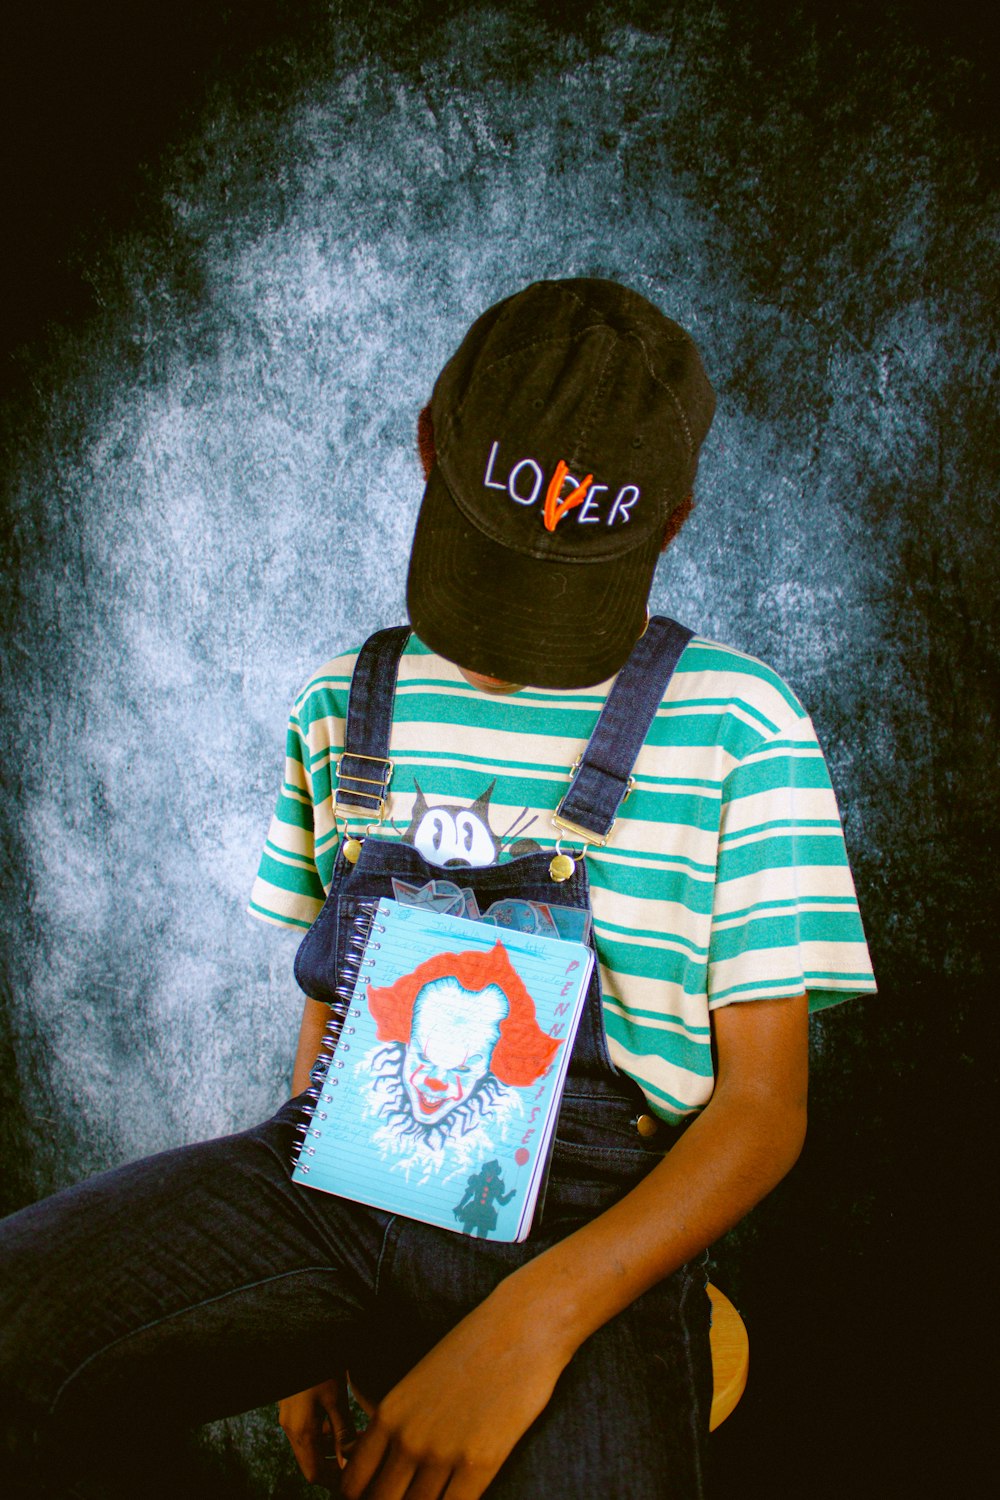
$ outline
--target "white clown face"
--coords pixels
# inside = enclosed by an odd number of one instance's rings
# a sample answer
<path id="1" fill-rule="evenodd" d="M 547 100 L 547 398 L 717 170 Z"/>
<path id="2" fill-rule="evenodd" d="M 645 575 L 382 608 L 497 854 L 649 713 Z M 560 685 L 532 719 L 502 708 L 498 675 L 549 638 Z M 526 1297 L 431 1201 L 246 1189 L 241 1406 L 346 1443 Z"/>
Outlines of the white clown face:
<path id="1" fill-rule="evenodd" d="M 411 1037 L 405 1051 L 402 1071 L 403 1081 L 415 1120 L 424 1125 L 437 1124 L 468 1098 L 489 1070 L 494 1049 L 499 1039 L 499 1026 L 510 1008 L 502 991 L 496 984 L 479 991 L 465 990 L 454 978 L 445 977 L 424 985 L 415 999 Z"/>

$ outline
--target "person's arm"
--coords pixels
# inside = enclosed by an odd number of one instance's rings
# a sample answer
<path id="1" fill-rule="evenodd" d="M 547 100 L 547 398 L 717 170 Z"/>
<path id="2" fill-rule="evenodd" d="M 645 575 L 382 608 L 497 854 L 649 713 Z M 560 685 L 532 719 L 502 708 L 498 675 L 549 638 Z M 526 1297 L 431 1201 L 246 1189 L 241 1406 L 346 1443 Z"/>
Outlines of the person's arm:
<path id="1" fill-rule="evenodd" d="M 330 1009 L 328 1005 L 306 997 L 301 1023 L 292 1077 L 292 1096 L 296 1096 L 309 1087 L 311 1070 L 318 1056 L 326 1028 L 330 1018 Z"/>
<path id="2" fill-rule="evenodd" d="M 347 1449 L 355 1434 L 347 1396 L 346 1371 L 338 1368 L 326 1382 L 282 1399 L 279 1403 L 279 1421 L 292 1447 L 299 1466 L 308 1482 L 333 1487 L 337 1484 L 340 1469 L 346 1460 Z M 327 1004 L 306 998 L 304 1006 L 292 1076 L 293 1098 L 309 1087 L 311 1070 L 318 1056 L 330 1014 Z M 337 1362 L 331 1350 L 331 1367 Z"/>
<path id="3" fill-rule="evenodd" d="M 546 1405 L 559 1376 L 583 1340 L 647 1289 L 726 1232 L 784 1176 L 799 1155 L 805 1134 L 808 1048 L 807 1002 L 805 996 L 729 1005 L 713 1014 L 719 1077 L 710 1103 L 657 1167 L 616 1205 L 508 1277 L 388 1393 L 354 1447 L 343 1476 L 342 1494 L 349 1500 L 414 1500 L 426 1496 L 477 1500 L 516 1443 Z M 488 1382 L 469 1379 L 474 1369 L 490 1371 Z"/>

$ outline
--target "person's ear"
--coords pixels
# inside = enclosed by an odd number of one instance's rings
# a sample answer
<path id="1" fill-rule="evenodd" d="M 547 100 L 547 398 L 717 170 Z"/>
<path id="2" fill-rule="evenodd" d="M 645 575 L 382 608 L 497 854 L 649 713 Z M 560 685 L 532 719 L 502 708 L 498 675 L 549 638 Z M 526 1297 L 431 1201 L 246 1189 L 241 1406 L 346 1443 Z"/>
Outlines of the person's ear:
<path id="1" fill-rule="evenodd" d="M 693 491 L 677 506 L 668 519 L 661 545 L 661 551 L 665 551 L 669 544 L 673 541 L 693 510 L 694 504 Z"/>
<path id="2" fill-rule="evenodd" d="M 430 405 L 426 405 L 419 413 L 417 425 L 417 442 L 419 456 L 425 479 L 429 478 L 436 461 L 433 426 Z"/>

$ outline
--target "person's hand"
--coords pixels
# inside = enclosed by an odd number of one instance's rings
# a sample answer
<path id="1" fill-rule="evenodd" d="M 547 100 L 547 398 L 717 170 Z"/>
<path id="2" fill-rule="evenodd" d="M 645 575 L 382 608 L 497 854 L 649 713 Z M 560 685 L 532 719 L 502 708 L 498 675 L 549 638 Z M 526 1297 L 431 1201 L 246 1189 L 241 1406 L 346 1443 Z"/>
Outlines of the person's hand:
<path id="1" fill-rule="evenodd" d="M 478 1500 L 522 1435 L 548 1403 L 557 1380 L 573 1350 L 558 1346 L 544 1319 L 526 1317 L 495 1294 L 466 1317 L 390 1391 L 375 1410 L 368 1427 L 354 1445 L 340 1483 L 346 1500 Z"/>
<path id="2" fill-rule="evenodd" d="M 346 1375 L 342 1373 L 321 1384 L 279 1401 L 279 1421 L 291 1445 L 300 1469 L 307 1481 L 336 1491 L 355 1435 L 355 1429 L 348 1400 Z"/>

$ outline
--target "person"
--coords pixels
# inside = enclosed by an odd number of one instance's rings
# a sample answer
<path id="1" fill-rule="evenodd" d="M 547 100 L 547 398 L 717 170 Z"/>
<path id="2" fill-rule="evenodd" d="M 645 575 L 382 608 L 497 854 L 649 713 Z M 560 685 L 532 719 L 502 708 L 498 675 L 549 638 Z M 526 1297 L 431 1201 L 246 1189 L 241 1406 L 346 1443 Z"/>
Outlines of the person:
<path id="1" fill-rule="evenodd" d="M 406 585 L 410 628 L 384 630 L 315 674 L 296 701 L 289 725 L 285 777 L 249 906 L 256 917 L 305 932 L 295 969 L 305 1000 L 290 1103 L 260 1128 L 123 1167 L 13 1216 L 0 1236 L 5 1417 L 44 1454 L 54 1442 L 77 1463 L 149 1444 L 151 1405 L 160 1424 L 200 1421 L 274 1400 L 304 1475 L 354 1500 L 574 1496 L 596 1487 L 637 1500 L 702 1495 L 711 1377 L 703 1251 L 766 1194 L 796 1161 L 806 1124 L 808 1010 L 874 988 L 834 797 L 811 724 L 789 688 L 764 665 L 647 612 L 658 555 L 684 522 L 715 399 L 692 338 L 638 293 L 606 280 L 536 282 L 480 316 L 442 372 L 417 429 L 426 479 Z M 289 1182 L 295 1132 L 326 1029 L 339 958 L 357 901 L 444 875 L 480 900 L 563 903 L 590 913 L 597 963 L 570 1061 L 543 1213 L 521 1245 L 420 1225 Z M 357 1436 L 347 1401 L 348 1376 L 371 1418 Z"/>

